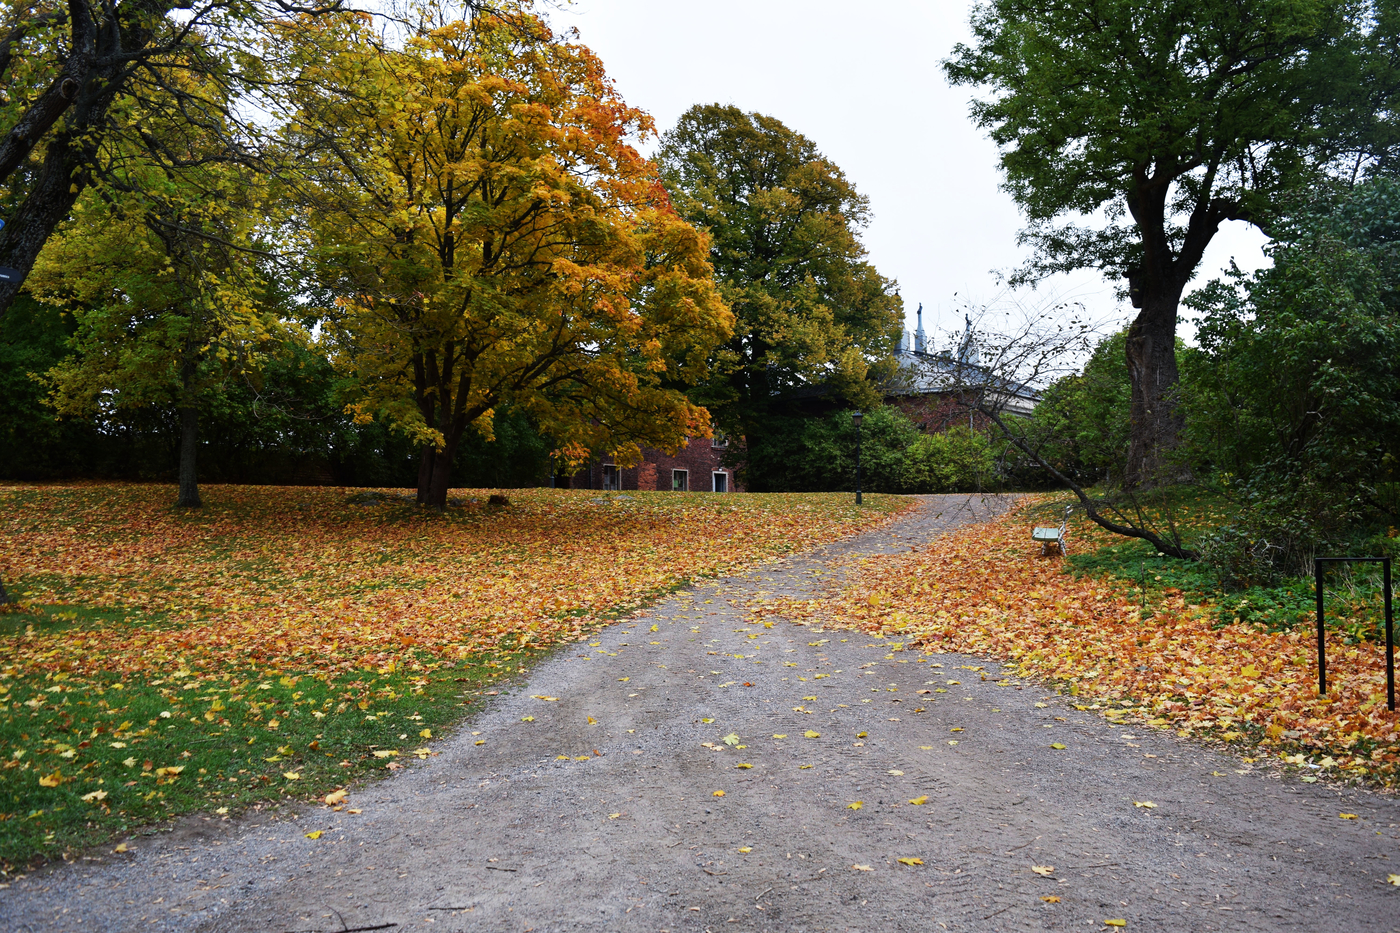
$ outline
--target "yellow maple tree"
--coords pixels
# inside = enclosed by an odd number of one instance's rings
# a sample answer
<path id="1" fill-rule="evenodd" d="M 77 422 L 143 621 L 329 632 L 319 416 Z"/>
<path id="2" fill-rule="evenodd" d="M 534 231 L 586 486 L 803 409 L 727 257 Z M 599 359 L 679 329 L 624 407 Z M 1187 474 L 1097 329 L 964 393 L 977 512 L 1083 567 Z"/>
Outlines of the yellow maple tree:
<path id="1" fill-rule="evenodd" d="M 674 451 L 688 435 L 709 436 L 709 414 L 688 400 L 683 390 L 703 376 L 709 351 L 729 336 L 733 319 L 714 286 L 706 236 L 678 218 L 652 166 L 628 141 L 653 132 L 650 117 L 622 102 L 592 51 L 557 37 L 524 6 L 464 21 L 421 24 L 399 45 L 385 46 L 368 18 L 352 15 L 288 26 L 280 66 L 296 73 L 286 136 L 303 166 L 308 248 L 336 300 L 327 331 L 333 356 L 357 388 L 352 408 L 359 417 L 385 419 L 423 445 L 417 499 L 439 508 L 445 504 L 453 451 L 468 426 L 490 438 L 493 412 L 504 404 L 524 410 L 574 463 L 599 450 L 635 463 L 642 443 Z"/>

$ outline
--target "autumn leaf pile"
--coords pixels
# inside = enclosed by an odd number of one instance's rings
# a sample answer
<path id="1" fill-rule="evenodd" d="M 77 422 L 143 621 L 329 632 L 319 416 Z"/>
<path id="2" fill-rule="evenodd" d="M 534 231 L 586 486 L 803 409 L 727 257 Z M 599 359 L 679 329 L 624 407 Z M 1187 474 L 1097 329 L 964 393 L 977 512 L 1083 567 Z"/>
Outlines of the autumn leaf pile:
<path id="1" fill-rule="evenodd" d="M 342 490 L 210 486 L 204 512 L 184 515 L 169 509 L 170 489 L 151 485 L 0 490 L 0 569 L 26 602 L 61 617 L 64 605 L 116 609 L 117 621 L 24 636 L 0 667 L 9 676 L 60 670 L 70 675 L 240 668 L 292 671 L 411 670 L 503 650 L 545 646 L 577 636 L 599 620 L 686 581 L 859 530 L 888 513 L 849 507 L 849 496 L 678 496 L 663 493 L 614 496 L 585 491 L 516 490 L 508 507 L 490 506 L 485 493 L 470 495 L 444 516 L 422 513 L 394 492 L 347 494 Z"/>
<path id="2" fill-rule="evenodd" d="M 1105 708 L 1113 721 L 1134 721 L 1227 742 L 1260 743 L 1300 766 L 1310 759 L 1337 773 L 1391 785 L 1400 781 L 1400 718 L 1386 709 L 1384 645 L 1346 643 L 1340 635 L 1328 634 L 1329 696 L 1317 693 L 1315 636 L 1304 629 L 1272 633 L 1250 625 L 1220 625 L 1212 606 L 1189 602 L 1179 590 L 1167 589 L 1145 614 L 1135 593 L 1112 581 L 1070 575 L 1058 557 L 1043 557 L 1031 539 L 1032 521 L 1020 511 L 942 538 L 921 551 L 865 559 L 833 600 L 769 605 L 758 610 L 808 621 L 849 626 L 902 639 L 908 649 L 964 652 L 1008 661 L 1024 675 L 1063 683 L 1084 708 Z"/>

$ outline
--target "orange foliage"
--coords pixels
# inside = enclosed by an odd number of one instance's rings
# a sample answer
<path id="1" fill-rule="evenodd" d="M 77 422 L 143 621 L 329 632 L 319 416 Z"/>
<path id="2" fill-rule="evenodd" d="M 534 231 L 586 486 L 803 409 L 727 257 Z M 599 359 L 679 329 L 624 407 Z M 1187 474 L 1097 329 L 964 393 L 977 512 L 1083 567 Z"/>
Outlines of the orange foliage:
<path id="1" fill-rule="evenodd" d="M 1042 558 L 1029 536 L 1033 523 L 1015 513 L 941 539 L 920 551 L 864 559 L 834 601 L 790 602 L 759 608 L 792 618 L 848 626 L 903 639 L 891 647 L 971 653 L 1007 661 L 1022 674 L 1062 682 L 1082 700 L 1080 708 L 1100 708 L 1098 701 L 1117 701 L 1107 710 L 1111 719 L 1174 727 L 1178 733 L 1328 754 L 1323 765 L 1392 785 L 1400 778 L 1399 717 L 1385 708 L 1384 645 L 1348 645 L 1328 635 L 1329 697 L 1317 694 L 1315 636 L 1307 631 L 1272 633 L 1245 624 L 1216 628 L 1210 607 L 1191 604 L 1172 589 L 1145 619 L 1134 595 L 1106 580 L 1070 576 L 1055 557 Z"/>
<path id="2" fill-rule="evenodd" d="M 185 514 L 169 510 L 170 490 L 156 485 L 0 490 L 0 561 L 25 601 L 60 619 L 66 606 L 118 609 L 125 620 L 29 634 L 5 660 L 5 671 L 14 675 L 59 669 L 71 675 L 264 667 L 331 674 L 358 668 L 417 669 L 482 653 L 551 644 L 576 637 L 601 619 L 695 577 L 719 573 L 758 559 L 861 530 L 888 514 L 879 507 L 856 510 L 847 495 L 802 496 L 803 510 L 788 496 L 713 496 L 648 493 L 608 496 L 589 491 L 511 490 L 509 508 L 488 506 L 485 492 L 456 491 L 468 500 L 442 517 L 420 511 L 391 490 L 361 506 L 347 502 L 345 490 L 209 486 L 203 513 Z"/>

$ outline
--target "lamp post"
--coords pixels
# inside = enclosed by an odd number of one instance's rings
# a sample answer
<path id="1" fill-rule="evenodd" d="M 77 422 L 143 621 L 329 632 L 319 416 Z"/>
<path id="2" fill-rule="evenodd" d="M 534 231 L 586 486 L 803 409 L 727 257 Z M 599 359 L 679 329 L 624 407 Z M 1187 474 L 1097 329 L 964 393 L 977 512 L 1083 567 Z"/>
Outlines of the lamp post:
<path id="1" fill-rule="evenodd" d="M 863 418 L 863 413 L 857 409 L 852 415 L 852 421 L 855 426 L 857 434 L 856 455 L 856 505 L 862 504 L 861 480 L 861 426 Z"/>

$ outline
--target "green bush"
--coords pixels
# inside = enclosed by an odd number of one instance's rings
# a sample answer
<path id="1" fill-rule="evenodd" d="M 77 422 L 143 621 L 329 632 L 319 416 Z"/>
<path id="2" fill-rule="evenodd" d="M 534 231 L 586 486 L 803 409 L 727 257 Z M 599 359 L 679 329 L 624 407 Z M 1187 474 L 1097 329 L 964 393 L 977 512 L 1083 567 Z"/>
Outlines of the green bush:
<path id="1" fill-rule="evenodd" d="M 911 492 L 939 493 L 977 491 L 986 488 L 994 480 L 995 459 L 992 446 L 986 435 L 958 424 L 940 433 L 922 435 L 907 449 L 902 477 L 904 488 Z"/>

